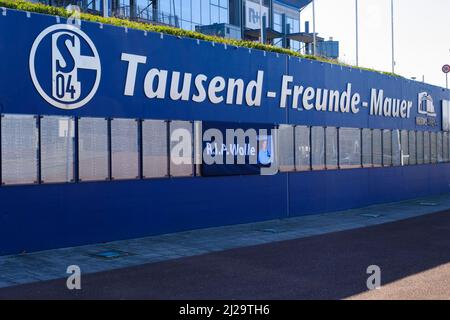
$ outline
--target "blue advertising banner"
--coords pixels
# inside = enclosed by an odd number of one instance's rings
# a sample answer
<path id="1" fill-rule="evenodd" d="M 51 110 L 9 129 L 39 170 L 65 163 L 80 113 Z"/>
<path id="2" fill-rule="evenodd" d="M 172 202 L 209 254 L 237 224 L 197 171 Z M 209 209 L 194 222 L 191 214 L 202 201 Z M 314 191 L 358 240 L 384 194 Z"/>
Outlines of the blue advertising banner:
<path id="1" fill-rule="evenodd" d="M 62 18 L 10 10 L 0 17 L 0 31 L 0 56 L 2 60 L 2 71 L 0 75 L 0 100 L 2 113 L 43 114 L 55 114 L 59 115 L 189 120 L 334 126 L 439 131 L 442 127 L 442 107 L 450 98 L 449 90 L 399 77 L 280 54 L 216 43 L 82 21 L 80 26 Z"/>
<path id="2" fill-rule="evenodd" d="M 202 172 L 202 176 L 246 175 L 257 174 L 261 174 L 261 169 L 270 167 L 275 162 L 276 154 L 274 139 L 274 125 L 232 123 L 216 122 L 203 122 L 202 128 L 203 144 L 203 160 L 201 168 Z"/>

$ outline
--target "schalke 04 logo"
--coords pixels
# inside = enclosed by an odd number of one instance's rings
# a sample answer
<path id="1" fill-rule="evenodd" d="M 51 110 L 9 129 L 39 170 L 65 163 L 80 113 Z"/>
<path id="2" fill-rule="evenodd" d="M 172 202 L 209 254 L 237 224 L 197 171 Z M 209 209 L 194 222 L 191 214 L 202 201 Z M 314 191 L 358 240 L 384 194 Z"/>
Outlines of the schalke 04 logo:
<path id="1" fill-rule="evenodd" d="M 55 107 L 68 110 L 82 107 L 92 99 L 98 88 L 101 76 L 101 65 L 98 52 L 91 39 L 81 30 L 71 25 L 61 24 L 57 24 L 49 27 L 42 31 L 35 40 L 32 46 L 30 54 L 29 63 L 30 72 L 33 83 L 40 95 L 49 103 Z"/>

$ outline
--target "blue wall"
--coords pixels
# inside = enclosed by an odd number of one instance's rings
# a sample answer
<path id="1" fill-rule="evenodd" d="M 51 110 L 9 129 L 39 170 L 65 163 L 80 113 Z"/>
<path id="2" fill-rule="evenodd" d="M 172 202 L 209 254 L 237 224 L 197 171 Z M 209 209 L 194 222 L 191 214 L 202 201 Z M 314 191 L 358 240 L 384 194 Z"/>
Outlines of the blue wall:
<path id="1" fill-rule="evenodd" d="M 0 56 L 2 63 L 0 78 L 0 101 L 1 113 L 139 118 L 297 124 L 440 131 L 441 112 L 439 100 L 450 99 L 449 91 L 433 86 L 374 73 L 281 55 L 205 42 L 131 30 L 83 22 L 82 29 L 96 44 L 102 63 L 102 77 L 98 92 L 90 102 L 81 108 L 69 111 L 55 108 L 41 98 L 32 83 L 28 66 L 30 49 L 35 38 L 42 30 L 57 22 L 55 17 L 33 14 L 28 18 L 24 12 L 8 10 L 6 16 L 0 15 Z M 450 163 L 441 164 L 383 168 L 282 173 L 272 176 L 245 176 L 174 178 L 147 180 L 37 185 L 0 187 L 0 255 L 137 237 L 214 226 L 242 223 L 339 210 L 445 192 L 450 192 Z M 355 115 L 278 108 L 279 101 L 263 96 L 262 107 L 253 107 L 206 103 L 198 104 L 186 101 L 151 100 L 145 97 L 142 86 L 146 72 L 153 67 L 203 74 L 209 76 L 239 77 L 247 81 L 255 79 L 257 70 L 264 70 L 264 90 L 280 91 L 282 74 L 291 74 L 295 82 L 316 87 L 344 90 L 348 82 L 353 83 L 353 90 L 360 92 L 363 100 L 370 100 L 370 88 L 384 89 L 387 96 L 417 101 L 417 93 L 424 90 L 432 94 L 436 102 L 438 127 L 424 128 L 415 125 L 416 104 L 411 119 L 388 118 L 370 116 L 365 108 Z M 147 55 L 147 64 L 138 69 L 135 96 L 123 96 L 127 64 L 119 59 L 122 52 Z M 50 68 L 50 64 L 43 57 L 39 68 Z"/>
<path id="2" fill-rule="evenodd" d="M 204 178 L 183 178 L 67 184 L 3 187 L 0 193 L 2 208 L 0 216 L 0 254 L 16 253 L 138 237 L 214 226 L 235 224 L 313 214 L 359 207 L 377 203 L 398 201 L 431 194 L 450 192 L 450 164 L 386 168 L 318 171 L 279 174 L 274 176 L 239 176 Z"/>

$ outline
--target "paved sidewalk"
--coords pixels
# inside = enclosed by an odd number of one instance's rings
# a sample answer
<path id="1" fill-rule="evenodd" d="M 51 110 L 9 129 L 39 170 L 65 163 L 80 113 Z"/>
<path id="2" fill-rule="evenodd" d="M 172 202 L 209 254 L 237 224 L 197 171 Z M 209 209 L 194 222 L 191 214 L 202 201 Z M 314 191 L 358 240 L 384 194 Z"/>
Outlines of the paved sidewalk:
<path id="1" fill-rule="evenodd" d="M 230 249 L 294 239 L 302 238 L 334 232 L 348 230 L 406 219 L 449 209 L 450 205 L 450 194 L 446 194 L 395 203 L 378 205 L 339 212 L 293 218 L 240 225 L 197 230 L 143 238 L 69 248 L 51 250 L 33 253 L 7 256 L 0 257 L 0 287 L 5 287 L 34 282 L 67 277 L 66 270 L 69 265 L 78 265 L 84 274 L 116 269 L 198 255 Z M 97 253 L 113 250 L 126 253 L 126 255 L 118 258 L 104 258 L 93 256 Z"/>

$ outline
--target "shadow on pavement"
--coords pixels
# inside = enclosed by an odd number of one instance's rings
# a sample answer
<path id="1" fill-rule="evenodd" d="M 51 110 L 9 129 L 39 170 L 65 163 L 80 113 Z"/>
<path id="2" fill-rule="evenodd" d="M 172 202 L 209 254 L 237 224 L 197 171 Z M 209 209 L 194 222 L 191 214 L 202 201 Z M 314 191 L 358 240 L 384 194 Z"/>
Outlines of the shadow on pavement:
<path id="1" fill-rule="evenodd" d="M 0 289 L 0 299 L 205 299 L 341 299 L 367 291 L 366 281 L 369 276 L 366 272 L 368 265 L 379 265 L 382 273 L 382 285 L 416 274 L 446 263 L 450 262 L 450 210 L 406 220 L 358 229 L 311 237 L 230 250 L 191 257 L 86 275 L 82 275 L 82 290 L 70 291 L 66 288 L 65 279 L 35 283 Z"/>

